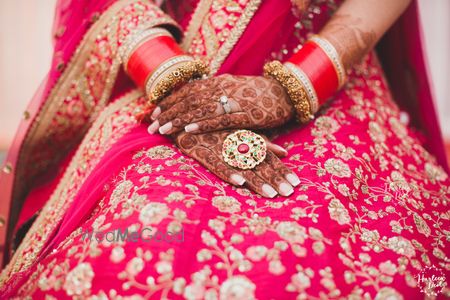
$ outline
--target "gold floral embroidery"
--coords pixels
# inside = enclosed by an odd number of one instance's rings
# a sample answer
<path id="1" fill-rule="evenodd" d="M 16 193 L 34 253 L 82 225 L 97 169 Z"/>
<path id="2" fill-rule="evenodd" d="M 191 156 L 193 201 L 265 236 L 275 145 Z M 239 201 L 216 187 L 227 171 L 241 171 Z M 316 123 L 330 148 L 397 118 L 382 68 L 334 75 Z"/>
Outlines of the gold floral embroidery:
<path id="1" fill-rule="evenodd" d="M 200 0 L 198 4 L 187 30 L 182 45 L 184 49 L 197 56 L 202 56 L 209 60 L 210 70 L 211 75 L 216 73 L 239 39 L 261 3 L 261 0 L 242 0 L 238 1 Z"/>

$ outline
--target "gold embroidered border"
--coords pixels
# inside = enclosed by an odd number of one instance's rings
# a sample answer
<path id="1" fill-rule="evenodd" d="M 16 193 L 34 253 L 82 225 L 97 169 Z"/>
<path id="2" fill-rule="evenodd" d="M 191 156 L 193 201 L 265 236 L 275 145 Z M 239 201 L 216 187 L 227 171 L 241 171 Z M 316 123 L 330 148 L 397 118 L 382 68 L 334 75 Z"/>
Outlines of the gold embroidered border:
<path id="1" fill-rule="evenodd" d="M 184 34 L 184 37 L 181 45 L 184 50 L 188 51 L 192 44 L 194 38 L 199 32 L 202 23 L 205 18 L 209 12 L 213 3 L 213 0 L 200 0 L 198 3 L 196 8 L 192 16 L 187 29 Z"/>
<path id="2" fill-rule="evenodd" d="M 119 54 L 122 48 L 120 41 L 129 35 L 118 35 L 120 16 L 120 11 L 131 5 L 136 4 L 136 16 L 146 15 L 134 30 L 140 30 L 144 27 L 156 26 L 160 24 L 169 24 L 177 26 L 173 20 L 167 17 L 156 6 L 152 12 L 144 6 L 151 3 L 147 0 L 120 0 L 111 5 L 91 27 L 80 43 L 60 77 L 53 87 L 29 128 L 19 150 L 17 168 L 15 174 L 12 198 L 12 212 L 19 211 L 25 191 L 34 177 L 42 170 L 59 161 L 62 156 L 69 149 L 76 145 L 92 123 L 100 110 L 104 108 L 110 97 L 114 83 L 120 68 L 121 62 Z M 111 51 L 115 54 L 111 58 L 112 62 L 105 67 L 105 61 L 101 63 L 104 80 L 102 88 L 97 91 L 89 89 L 88 75 L 85 67 L 88 60 L 95 49 L 96 38 L 103 34 L 108 41 L 112 41 L 109 45 Z M 62 112 L 61 118 L 65 117 L 68 106 L 64 101 L 70 97 L 77 100 L 73 102 L 81 111 L 73 114 L 74 119 L 58 123 L 58 115 Z M 44 142 L 49 148 L 49 155 L 39 149 Z M 10 224 L 14 224 L 17 219 L 17 213 L 11 213 L 10 218 Z M 56 140 L 52 137 L 61 133 L 62 138 Z M 75 132 L 71 136 L 69 132 Z M 69 139 L 63 138 L 67 135 Z"/>
<path id="3" fill-rule="evenodd" d="M 101 157 L 126 131 L 111 138 L 105 138 L 100 132 L 102 125 L 104 131 L 110 131 L 110 127 L 105 123 L 112 122 L 116 114 L 123 109 L 122 115 L 128 112 L 129 118 L 129 125 L 138 124 L 134 117 L 134 109 L 138 109 L 137 99 L 143 97 L 142 91 L 136 89 L 111 104 L 102 112 L 89 130 L 52 195 L 46 203 L 38 217 L 26 235 L 10 262 L 2 272 L 0 276 L 0 288 L 13 273 L 23 271 L 31 266 L 40 253 L 48 238 L 58 225 L 63 217 L 66 210 L 73 201 L 73 197 L 81 186 L 81 182 L 87 178 L 95 165 L 94 163 L 89 170 L 86 166 L 86 161 L 95 159 L 91 157 L 83 157 L 86 151 L 96 138 L 102 138 L 101 141 L 104 146 L 103 151 L 95 153 L 96 158 Z M 80 170 L 84 171 L 83 178 L 77 178 Z M 73 182 L 80 183 L 73 189 Z M 136 101 L 136 105 L 129 105 Z M 25 253 L 28 249 L 32 253 Z M 145 103 L 145 98 L 141 103 Z"/>
<path id="4" fill-rule="evenodd" d="M 68 96 L 73 82 L 73 78 L 78 78 L 83 74 L 84 66 L 97 37 L 108 25 L 113 26 L 118 25 L 119 21 L 118 15 L 119 11 L 134 3 L 145 2 L 151 3 L 146 0 L 141 1 L 137 0 L 120 0 L 111 5 L 101 16 L 85 35 L 64 71 L 52 89 L 44 104 L 38 113 L 25 138 L 19 153 L 19 161 L 15 178 L 14 187 L 12 198 L 13 203 L 19 203 L 18 200 L 22 196 L 20 192 L 26 187 L 26 182 L 23 177 L 30 155 L 34 151 L 34 147 L 38 141 L 48 135 L 49 130 L 52 126 L 53 118 L 63 104 L 64 99 Z M 116 54 L 112 59 L 112 63 L 109 67 L 105 76 L 105 86 L 102 91 L 98 102 L 91 113 L 90 118 L 92 121 L 102 108 L 103 109 L 110 97 L 115 80 L 121 64 L 120 56 Z M 151 21 L 143 22 L 142 26 L 155 26 L 159 24 L 172 23 L 165 17 L 159 17 L 155 16 Z M 110 41 L 118 41 L 117 32 L 114 30 L 109 30 L 107 34 Z M 87 101 L 92 103 L 92 100 L 85 98 L 88 96 L 79 94 L 81 103 Z M 83 88 L 84 82 L 78 80 L 76 88 L 79 93 L 79 88 Z M 86 130 L 90 126 L 91 122 L 86 122 L 80 131 Z M 117 54 L 121 48 L 113 48 Z M 116 43 L 111 47 L 116 47 L 120 43 Z M 17 252 L 13 259 L 17 260 Z M 146 13 L 146 11 L 139 11 L 139 13 Z M 1 278 L 5 279 L 3 272 Z M 75 136 L 73 142 L 77 142 Z M 35 258 L 31 256 L 31 260 Z M 12 266 L 11 262 L 8 266 Z M 14 271 L 18 270 L 16 267 Z"/>
<path id="5" fill-rule="evenodd" d="M 250 0 L 246 5 L 239 19 L 235 25 L 231 30 L 229 35 L 225 41 L 219 48 L 218 50 L 213 53 L 207 53 L 207 57 L 211 58 L 210 65 L 210 74 L 212 75 L 216 73 L 239 39 L 242 35 L 248 24 L 261 4 L 261 0 Z M 185 33 L 185 37 L 182 44 L 183 49 L 188 50 L 191 46 L 196 35 L 203 33 L 202 24 L 207 21 L 204 21 L 210 11 L 214 1 L 212 0 L 200 0 L 197 6 L 191 20 Z M 217 37 L 213 26 L 211 24 L 215 36 L 209 37 L 203 34 L 205 42 L 208 43 L 208 39 Z M 215 48 L 207 44 L 205 46 L 209 50 Z M 207 30 L 209 34 L 211 30 Z"/>
<path id="6" fill-rule="evenodd" d="M 215 74 L 218 70 L 237 42 L 240 38 L 247 26 L 250 21 L 261 4 L 261 0 L 250 0 L 246 6 L 243 13 L 231 31 L 229 36 L 226 40 L 221 46 L 218 51 L 213 57 L 212 61 L 210 63 L 210 73 Z"/>

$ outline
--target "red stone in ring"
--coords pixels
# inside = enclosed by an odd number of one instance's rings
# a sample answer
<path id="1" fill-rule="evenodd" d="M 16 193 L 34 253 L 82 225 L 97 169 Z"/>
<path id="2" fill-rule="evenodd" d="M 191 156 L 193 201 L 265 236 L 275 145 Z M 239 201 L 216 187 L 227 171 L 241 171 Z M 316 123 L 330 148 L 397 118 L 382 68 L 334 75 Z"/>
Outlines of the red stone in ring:
<path id="1" fill-rule="evenodd" d="M 237 149 L 241 154 L 244 154 L 248 152 L 250 148 L 248 148 L 250 147 L 246 144 L 243 143 L 239 145 Z"/>

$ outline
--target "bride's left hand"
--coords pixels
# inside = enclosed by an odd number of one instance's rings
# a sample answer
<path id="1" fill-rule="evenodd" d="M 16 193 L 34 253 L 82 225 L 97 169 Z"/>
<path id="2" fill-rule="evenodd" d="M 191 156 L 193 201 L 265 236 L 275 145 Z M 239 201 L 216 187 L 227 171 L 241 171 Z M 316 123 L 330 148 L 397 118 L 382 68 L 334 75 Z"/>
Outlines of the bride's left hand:
<path id="1" fill-rule="evenodd" d="M 172 134 L 185 130 L 186 132 L 197 133 L 207 132 L 216 130 L 245 128 L 252 129 L 272 128 L 283 124 L 294 116 L 294 108 L 282 86 L 275 80 L 259 76 L 235 76 L 228 74 L 201 80 L 197 80 L 187 84 L 161 101 L 153 112 L 150 118 L 154 121 L 149 127 L 149 133 L 155 133 L 158 129 L 161 134 Z M 221 100 L 228 103 L 221 103 Z"/>

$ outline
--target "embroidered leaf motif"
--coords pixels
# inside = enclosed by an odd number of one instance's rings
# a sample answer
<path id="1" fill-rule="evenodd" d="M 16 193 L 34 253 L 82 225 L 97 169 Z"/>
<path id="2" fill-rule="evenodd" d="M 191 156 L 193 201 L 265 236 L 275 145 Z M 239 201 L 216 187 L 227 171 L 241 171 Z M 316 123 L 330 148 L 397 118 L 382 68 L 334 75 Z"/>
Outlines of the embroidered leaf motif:
<path id="1" fill-rule="evenodd" d="M 429 227 L 426 223 L 424 219 L 419 215 L 418 214 L 414 214 L 414 221 L 419 232 L 423 234 L 427 237 L 430 235 L 431 231 Z"/>

